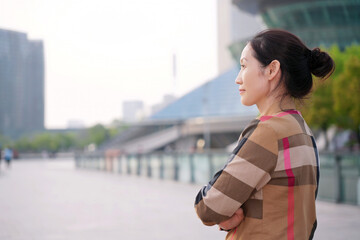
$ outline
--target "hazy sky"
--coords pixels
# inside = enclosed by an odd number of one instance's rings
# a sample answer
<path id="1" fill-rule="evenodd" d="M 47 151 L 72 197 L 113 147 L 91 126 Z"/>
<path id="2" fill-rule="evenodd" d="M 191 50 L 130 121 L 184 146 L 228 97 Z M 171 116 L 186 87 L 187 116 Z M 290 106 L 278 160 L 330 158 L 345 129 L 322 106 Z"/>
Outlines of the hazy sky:
<path id="1" fill-rule="evenodd" d="M 177 72 L 176 95 L 180 96 L 217 75 L 216 55 L 216 0 L 65 0 L 0 0 L 0 28 L 8 29 L 27 33 L 29 39 L 40 39 L 44 41 L 46 70 L 45 85 L 45 123 L 48 128 L 66 127 L 69 120 L 82 120 L 88 126 L 97 123 L 110 123 L 113 119 L 121 117 L 123 100 L 143 100 L 147 106 L 160 102 L 164 94 L 173 93 L 172 60 L 173 53 L 177 53 Z"/>

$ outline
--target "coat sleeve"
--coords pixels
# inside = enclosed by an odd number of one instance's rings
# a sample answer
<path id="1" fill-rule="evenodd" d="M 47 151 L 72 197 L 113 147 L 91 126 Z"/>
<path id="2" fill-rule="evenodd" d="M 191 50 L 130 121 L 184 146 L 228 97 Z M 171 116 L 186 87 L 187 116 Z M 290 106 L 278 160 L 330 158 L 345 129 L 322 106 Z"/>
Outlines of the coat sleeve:
<path id="1" fill-rule="evenodd" d="M 249 130 L 245 129 L 249 134 L 242 136 L 224 168 L 217 172 L 211 181 L 200 190 L 195 200 L 195 209 L 199 217 L 205 225 L 214 225 L 230 218 L 254 192 L 262 188 L 265 184 L 269 182 L 271 173 L 276 167 L 278 148 L 278 142 L 276 134 L 272 127 L 261 122 Z"/>

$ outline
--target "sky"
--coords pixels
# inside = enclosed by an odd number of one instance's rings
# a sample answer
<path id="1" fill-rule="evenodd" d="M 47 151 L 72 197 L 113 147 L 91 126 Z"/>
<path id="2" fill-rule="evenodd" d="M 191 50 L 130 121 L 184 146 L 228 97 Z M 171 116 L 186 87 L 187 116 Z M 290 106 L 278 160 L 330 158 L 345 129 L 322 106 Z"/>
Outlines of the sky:
<path id="1" fill-rule="evenodd" d="M 87 127 L 98 123 L 107 124 L 122 117 L 122 101 L 141 100 L 148 107 L 161 102 L 164 94 L 175 94 L 178 98 L 217 75 L 216 22 L 216 0 L 71 0 L 0 0 L 0 28 L 27 33 L 30 40 L 43 40 L 45 51 L 45 124 L 47 128 L 65 128 L 70 120 L 83 121 Z M 177 61 L 177 75 L 175 84 L 173 79 L 173 56 L 175 52 Z"/>

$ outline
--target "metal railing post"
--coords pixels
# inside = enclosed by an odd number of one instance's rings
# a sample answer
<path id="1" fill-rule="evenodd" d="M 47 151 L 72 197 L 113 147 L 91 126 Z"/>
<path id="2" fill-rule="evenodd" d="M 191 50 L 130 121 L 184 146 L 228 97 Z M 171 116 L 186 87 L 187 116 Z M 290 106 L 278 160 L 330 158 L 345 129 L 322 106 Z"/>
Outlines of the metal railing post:
<path id="1" fill-rule="evenodd" d="M 174 167 L 174 180 L 177 181 L 179 180 L 179 170 L 178 161 L 178 157 L 176 153 L 173 153 Z"/>
<path id="2" fill-rule="evenodd" d="M 195 173 L 194 158 L 194 154 L 190 153 L 189 155 L 190 171 L 190 181 L 191 183 L 195 183 Z"/>
<path id="3" fill-rule="evenodd" d="M 164 163 L 163 154 L 159 154 L 160 164 L 160 179 L 164 179 Z"/>
<path id="4" fill-rule="evenodd" d="M 214 167 L 213 158 L 213 154 L 209 152 L 207 155 L 209 164 L 209 179 L 212 179 L 214 174 Z"/>
<path id="5" fill-rule="evenodd" d="M 131 158 L 130 155 L 128 155 L 126 156 L 127 168 L 127 174 L 130 175 L 131 173 L 130 158 Z"/>
<path id="6" fill-rule="evenodd" d="M 152 176 L 151 161 L 151 156 L 149 155 L 148 154 L 146 158 L 147 164 L 147 175 L 150 179 Z"/>
<path id="7" fill-rule="evenodd" d="M 342 194 L 342 185 L 341 168 L 341 156 L 338 154 L 336 154 L 335 157 L 335 165 L 334 163 L 335 170 L 334 168 L 335 174 L 335 182 L 336 180 L 335 187 L 335 201 L 338 203 L 342 202 L 343 199 Z"/>
<path id="8" fill-rule="evenodd" d="M 136 173 L 139 177 L 141 174 L 141 166 L 142 168 L 141 163 L 141 155 L 139 154 L 137 154 L 137 159 L 136 157 L 137 161 L 137 169 Z"/>

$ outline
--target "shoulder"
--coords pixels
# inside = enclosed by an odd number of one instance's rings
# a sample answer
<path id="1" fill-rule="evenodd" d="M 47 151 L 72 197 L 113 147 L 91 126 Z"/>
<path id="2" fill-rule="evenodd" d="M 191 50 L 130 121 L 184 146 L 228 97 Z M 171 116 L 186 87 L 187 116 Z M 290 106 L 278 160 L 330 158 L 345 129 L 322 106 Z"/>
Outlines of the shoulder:
<path id="1" fill-rule="evenodd" d="M 301 115 L 299 111 L 296 111 L 292 112 L 286 113 L 280 116 L 275 116 L 269 119 L 261 120 L 259 121 L 263 124 L 267 126 L 272 128 L 275 132 L 277 136 L 278 139 L 282 139 L 293 135 L 302 134 L 312 135 L 305 121 Z"/>
<path id="2" fill-rule="evenodd" d="M 258 149 L 265 149 L 275 154 L 277 154 L 278 149 L 277 142 L 278 137 L 276 132 L 270 122 L 262 121 L 259 119 L 253 119 L 243 131 L 240 137 L 238 146 L 239 150 L 244 144 L 248 146 L 255 146 L 250 148 L 253 150 Z"/>

